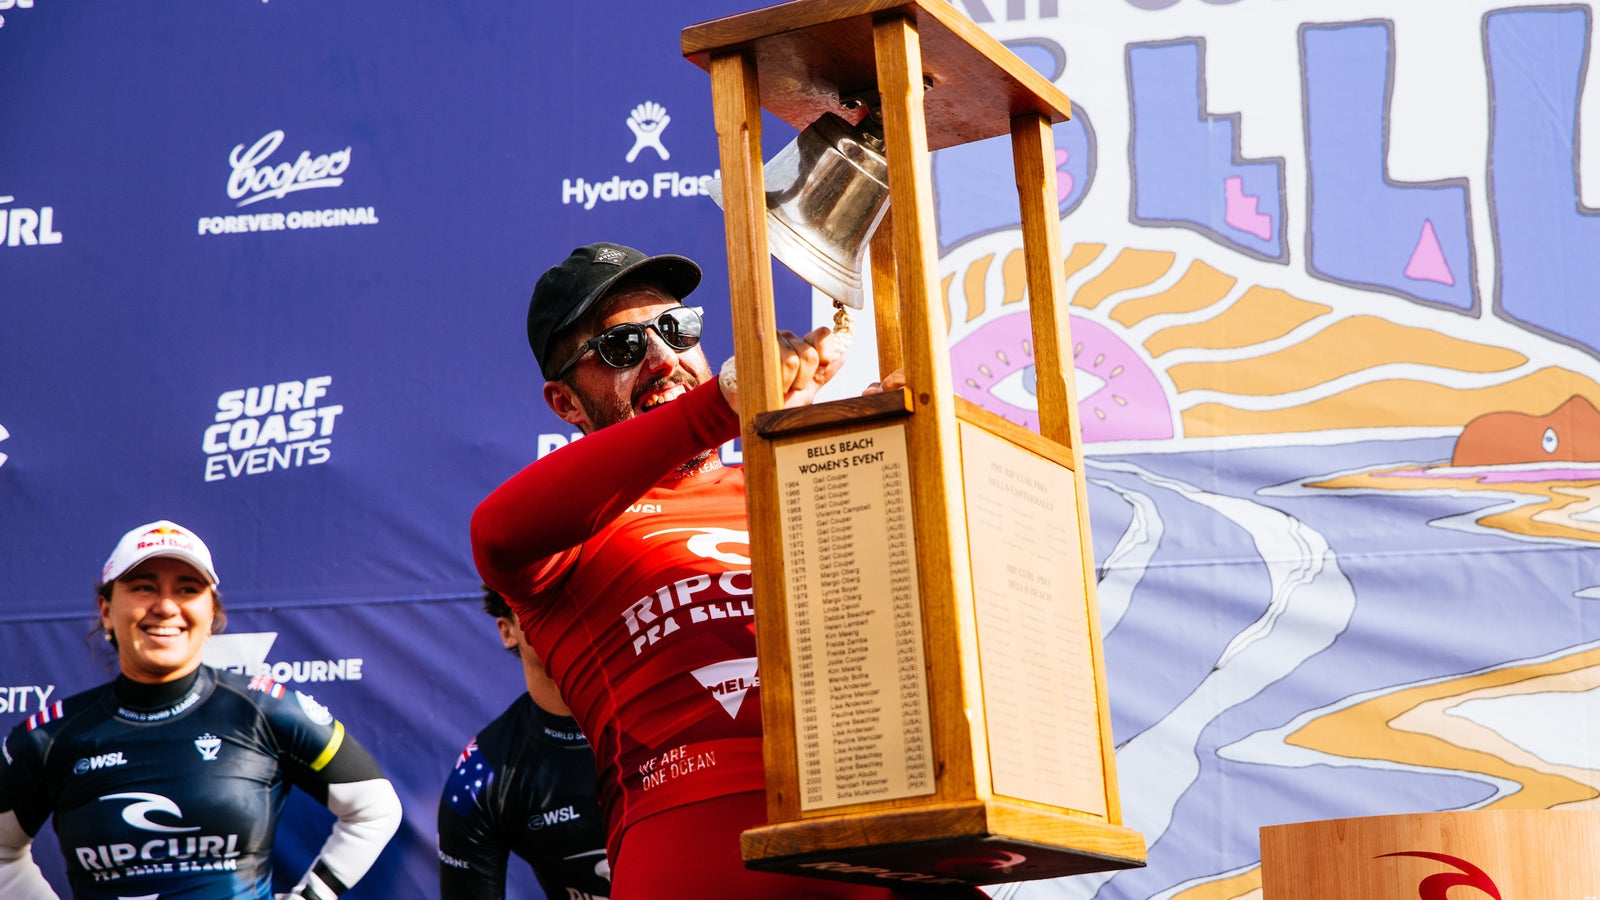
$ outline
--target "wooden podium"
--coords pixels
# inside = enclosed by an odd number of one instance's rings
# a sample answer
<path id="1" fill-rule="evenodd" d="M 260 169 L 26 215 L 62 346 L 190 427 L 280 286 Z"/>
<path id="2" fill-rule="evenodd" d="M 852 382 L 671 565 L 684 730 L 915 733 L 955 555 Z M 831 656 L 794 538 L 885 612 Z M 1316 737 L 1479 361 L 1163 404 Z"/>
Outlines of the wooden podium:
<path id="1" fill-rule="evenodd" d="M 873 884 L 985 884 L 1143 866 L 1144 837 L 1121 825 L 1101 649 L 1060 248 L 1052 125 L 1070 117 L 1069 99 L 943 0 L 799 0 L 686 28 L 683 54 L 710 72 L 720 150 L 736 357 L 740 387 L 764 724 L 769 824 L 744 833 L 741 850 L 749 867 Z M 840 98 L 866 94 L 879 98 L 889 174 L 890 212 L 870 242 L 873 305 L 882 371 L 905 368 L 911 389 L 781 410 L 760 134 L 763 107 L 800 129 L 827 112 L 859 118 Z M 938 278 L 929 150 L 1010 134 L 1020 200 L 1042 437 L 955 397 Z"/>
<path id="2" fill-rule="evenodd" d="M 1600 812 L 1589 810 L 1478 810 L 1336 819 L 1261 828 L 1262 900 L 1445 900 L 1591 900 L 1600 896 Z"/>

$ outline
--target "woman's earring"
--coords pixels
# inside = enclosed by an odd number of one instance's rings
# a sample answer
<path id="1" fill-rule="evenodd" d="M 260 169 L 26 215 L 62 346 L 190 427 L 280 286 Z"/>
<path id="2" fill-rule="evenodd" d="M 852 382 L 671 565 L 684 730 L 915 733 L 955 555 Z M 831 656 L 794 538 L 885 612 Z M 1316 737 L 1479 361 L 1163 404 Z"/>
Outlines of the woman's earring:
<path id="1" fill-rule="evenodd" d="M 114 640 L 114 636 L 112 630 L 107 630 L 103 632 L 103 637 L 105 641 L 109 643 Z"/>

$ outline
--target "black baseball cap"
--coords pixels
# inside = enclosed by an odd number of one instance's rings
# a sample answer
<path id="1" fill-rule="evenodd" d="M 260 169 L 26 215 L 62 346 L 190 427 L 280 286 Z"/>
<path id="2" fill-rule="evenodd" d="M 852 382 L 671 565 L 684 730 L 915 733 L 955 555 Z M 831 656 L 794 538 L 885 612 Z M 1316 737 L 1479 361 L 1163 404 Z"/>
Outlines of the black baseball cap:
<path id="1" fill-rule="evenodd" d="M 680 301 L 696 288 L 703 276 L 698 265 L 686 257 L 668 254 L 648 256 L 633 248 L 609 242 L 596 242 L 575 249 L 563 263 L 548 270 L 540 277 L 531 296 L 527 319 L 528 340 L 545 379 L 550 379 L 562 361 L 548 358 L 554 337 L 578 319 L 625 277 L 659 284 Z"/>

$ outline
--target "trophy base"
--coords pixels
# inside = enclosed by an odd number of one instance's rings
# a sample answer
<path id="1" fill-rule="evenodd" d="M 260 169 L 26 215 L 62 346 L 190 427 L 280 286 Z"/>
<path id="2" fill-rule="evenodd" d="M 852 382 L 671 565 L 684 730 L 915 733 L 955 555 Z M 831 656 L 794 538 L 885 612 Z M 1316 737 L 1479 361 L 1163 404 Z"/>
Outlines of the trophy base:
<path id="1" fill-rule="evenodd" d="M 1131 829 L 1045 810 L 991 800 L 937 804 L 819 817 L 750 829 L 740 837 L 746 868 L 886 887 L 989 884 L 1033 880 L 1139 867 L 1146 863 L 1143 835 Z"/>

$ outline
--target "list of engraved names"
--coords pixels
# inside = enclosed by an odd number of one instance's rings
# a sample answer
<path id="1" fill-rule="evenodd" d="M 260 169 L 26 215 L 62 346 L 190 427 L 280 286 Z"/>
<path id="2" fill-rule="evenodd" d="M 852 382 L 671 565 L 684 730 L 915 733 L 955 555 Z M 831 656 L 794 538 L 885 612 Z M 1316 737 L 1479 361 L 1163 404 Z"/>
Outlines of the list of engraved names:
<path id="1" fill-rule="evenodd" d="M 904 427 L 896 425 L 780 445 L 775 450 L 779 477 L 801 801 L 804 810 L 930 794 L 934 788 Z"/>

